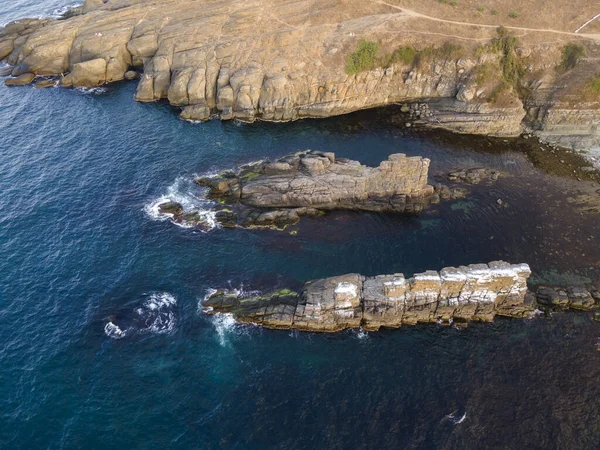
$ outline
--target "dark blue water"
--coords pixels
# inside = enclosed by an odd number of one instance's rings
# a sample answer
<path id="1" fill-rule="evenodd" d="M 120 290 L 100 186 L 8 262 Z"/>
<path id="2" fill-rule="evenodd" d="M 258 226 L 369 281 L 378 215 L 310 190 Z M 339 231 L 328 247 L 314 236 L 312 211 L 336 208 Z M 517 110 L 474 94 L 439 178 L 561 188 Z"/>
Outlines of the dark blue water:
<path id="1" fill-rule="evenodd" d="M 0 448 L 596 448 L 600 445 L 600 354 L 597 350 L 600 326 L 586 314 L 560 314 L 531 321 L 498 320 L 492 325 L 474 325 L 464 330 L 432 326 L 412 327 L 376 333 L 349 332 L 321 335 L 270 331 L 234 324 L 226 317 L 205 317 L 197 307 L 208 288 L 230 285 L 252 290 L 297 285 L 309 279 L 351 272 L 372 274 L 417 271 L 498 259 L 531 263 L 537 282 L 591 283 L 598 280 L 598 212 L 581 212 L 573 198 L 590 188 L 589 184 L 545 173 L 528 160 L 528 142 L 491 140 L 422 131 L 403 131 L 387 113 L 367 112 L 336 119 L 285 124 L 184 123 L 168 105 L 134 103 L 134 84 L 123 84 L 93 92 L 56 89 L 8 88 L 0 85 Z M 495 185 L 473 187 L 467 200 L 432 208 L 419 218 L 343 212 L 301 222 L 296 233 L 216 229 L 206 234 L 152 219 L 146 209 L 161 196 L 174 194 L 195 200 L 192 176 L 264 157 L 274 157 L 305 148 L 320 149 L 374 165 L 395 151 L 432 158 L 432 181 L 453 168 L 486 165 L 507 173 Z M 47 14 L 64 2 L 22 0 L 0 8 L 0 23 L 24 15 Z M 104 327 L 113 320 L 128 330 L 122 339 L 108 338 Z"/>

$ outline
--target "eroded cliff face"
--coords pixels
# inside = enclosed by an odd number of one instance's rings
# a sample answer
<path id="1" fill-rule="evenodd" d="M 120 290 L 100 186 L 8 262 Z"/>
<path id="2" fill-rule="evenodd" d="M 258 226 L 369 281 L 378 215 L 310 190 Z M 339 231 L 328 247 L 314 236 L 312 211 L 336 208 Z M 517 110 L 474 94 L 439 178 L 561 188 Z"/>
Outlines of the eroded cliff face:
<path id="1" fill-rule="evenodd" d="M 431 24 L 387 3 L 352 0 L 307 1 L 173 0 L 88 0 L 78 14 L 63 20 L 26 20 L 7 25 L 0 33 L 0 56 L 13 66 L 12 75 L 62 75 L 61 85 L 92 86 L 124 79 L 131 68 L 143 69 L 135 96 L 138 101 L 149 102 L 165 99 L 182 109 L 182 119 L 206 120 L 214 113 L 225 119 L 284 121 L 308 117 L 325 117 L 398 102 L 423 102 L 428 105 L 425 111 L 418 110 L 417 121 L 459 132 L 507 136 L 520 135 L 526 110 L 537 109 L 529 114 L 541 134 L 562 136 L 575 134 L 594 143 L 599 116 L 596 110 L 597 99 L 584 111 L 560 94 L 536 99 L 525 105 L 513 91 L 505 92 L 491 103 L 493 86 L 482 78 L 476 67 L 489 66 L 492 79 L 499 79 L 498 55 L 475 55 L 472 48 L 462 55 L 436 53 L 420 64 L 397 61 L 385 68 L 376 68 L 348 76 L 345 69 L 347 55 L 354 51 L 360 38 L 381 42 L 382 48 L 391 51 L 402 44 L 423 48 L 441 43 L 431 40 L 432 33 L 403 31 L 410 25 L 414 31 L 431 29 Z M 536 51 L 534 46 L 525 52 L 536 55 L 529 60 L 527 84 L 532 92 L 542 88 L 557 93 L 555 79 L 542 83 L 553 69 Z M 494 35 L 494 27 L 489 27 L 470 31 L 471 41 L 484 42 Z M 577 114 L 564 114 L 565 100 Z"/>

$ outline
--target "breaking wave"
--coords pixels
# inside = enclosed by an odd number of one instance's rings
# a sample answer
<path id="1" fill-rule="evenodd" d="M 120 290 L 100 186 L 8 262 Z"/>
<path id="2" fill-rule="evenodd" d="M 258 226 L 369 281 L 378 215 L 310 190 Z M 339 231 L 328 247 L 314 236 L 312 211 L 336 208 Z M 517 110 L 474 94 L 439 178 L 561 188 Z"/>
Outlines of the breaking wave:
<path id="1" fill-rule="evenodd" d="M 49 17 L 59 19 L 63 18 L 69 11 L 71 9 L 77 7 L 82 6 L 83 2 L 72 2 L 68 4 L 57 8 L 52 11 L 49 15 Z"/>
<path id="2" fill-rule="evenodd" d="M 175 297 L 167 293 L 162 292 L 160 293 L 151 293 L 148 298 L 144 303 L 142 307 L 136 309 L 136 313 L 138 317 L 140 326 L 139 329 L 142 332 L 149 332 L 157 334 L 167 334 L 173 331 L 177 322 L 175 312 L 175 308 L 177 303 Z"/>
<path id="3" fill-rule="evenodd" d="M 141 306 L 134 309 L 133 314 L 130 312 L 124 314 L 120 314 L 106 323 L 104 330 L 105 335 L 113 339 L 120 339 L 133 334 L 151 333 L 152 334 L 169 334 L 174 331 L 177 325 L 177 302 L 174 296 L 165 292 L 153 292 L 146 295 L 146 299 L 142 302 Z"/>
<path id="4" fill-rule="evenodd" d="M 452 413 L 446 416 L 445 419 L 449 420 L 451 422 L 455 425 L 461 424 L 467 417 L 467 413 L 465 412 L 462 416 L 454 415 L 456 414 Z"/>
<path id="5" fill-rule="evenodd" d="M 105 325 L 104 330 L 105 334 L 110 337 L 114 339 L 120 339 L 126 336 L 126 331 L 124 331 L 118 326 L 113 323 L 113 322 L 110 321 Z"/>
<path id="6" fill-rule="evenodd" d="M 108 88 L 106 87 L 88 87 L 90 88 L 82 87 L 78 87 L 74 89 L 82 94 L 89 95 L 99 95 L 108 92 Z"/>
<path id="7" fill-rule="evenodd" d="M 145 212 L 152 220 L 161 221 L 169 220 L 176 225 L 185 228 L 191 228 L 196 227 L 195 223 L 183 220 L 179 221 L 173 221 L 173 214 L 159 212 L 159 206 L 167 202 L 174 202 L 178 203 L 182 206 L 184 213 L 197 213 L 206 225 L 206 229 L 201 229 L 201 231 L 209 231 L 219 226 L 216 220 L 215 213 L 212 209 L 214 203 L 204 198 L 204 190 L 198 186 L 193 182 L 193 178 L 179 177 L 168 187 L 166 193 L 155 199 L 144 207 Z"/>

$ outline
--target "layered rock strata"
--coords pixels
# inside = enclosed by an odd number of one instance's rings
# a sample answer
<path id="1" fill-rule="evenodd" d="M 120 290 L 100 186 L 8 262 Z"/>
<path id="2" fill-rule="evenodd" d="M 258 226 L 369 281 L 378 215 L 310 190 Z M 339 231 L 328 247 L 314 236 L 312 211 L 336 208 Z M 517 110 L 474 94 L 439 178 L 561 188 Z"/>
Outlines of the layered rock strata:
<path id="1" fill-rule="evenodd" d="M 404 154 L 392 154 L 377 167 L 365 166 L 356 161 L 343 158 L 336 158 L 334 153 L 313 151 L 308 150 L 284 157 L 274 162 L 263 162 L 247 166 L 242 166 L 238 172 L 228 171 L 214 177 L 201 177 L 195 181 L 199 184 L 209 188 L 209 197 L 232 203 L 241 203 L 250 207 L 265 208 L 314 208 L 324 210 L 340 209 L 403 212 L 411 210 L 413 203 L 433 194 L 434 188 L 427 183 L 430 160 L 419 156 L 408 157 Z"/>
<path id="2" fill-rule="evenodd" d="M 21 84 L 33 76 L 61 76 L 61 86 L 93 86 L 135 77 L 130 68 L 142 69 L 135 97 L 137 101 L 150 102 L 165 99 L 182 110 L 183 119 L 206 120 L 214 113 L 225 119 L 284 121 L 310 117 L 326 117 L 398 102 L 420 102 L 418 122 L 463 133 L 511 136 L 520 135 L 523 123 L 544 138 L 574 146 L 599 144 L 599 98 L 586 99 L 587 85 L 598 71 L 596 43 L 600 35 L 549 30 L 546 24 L 534 25 L 520 38 L 524 41 L 518 52 L 526 69 L 522 82 L 527 98 L 510 89 L 497 96 L 502 77 L 502 55 L 494 51 L 478 55 L 474 48 L 495 36 L 495 27 L 428 17 L 392 3 L 351 0 L 311 1 L 247 0 L 87 0 L 82 8 L 73 9 L 64 20 L 26 19 L 8 25 L 0 31 L 0 60 L 6 58 L 14 77 L 28 76 L 10 84 Z M 398 48 L 412 48 L 428 56 L 413 60 L 392 59 L 387 63 L 355 73 L 346 71 L 347 57 L 356 50 L 360 38 L 380 43 L 382 55 L 393 55 Z M 589 57 L 573 70 L 561 75 L 555 71 L 563 44 L 577 38 L 586 44 Z M 462 52 L 445 51 L 440 36 L 464 47 Z M 581 12 L 563 2 L 575 21 Z M 485 77 L 479 68 L 486 66 Z"/>
<path id="3" fill-rule="evenodd" d="M 287 225 L 294 224 L 303 216 L 317 216 L 331 210 L 354 210 L 405 213 L 418 213 L 429 203 L 465 194 L 459 189 L 436 189 L 427 183 L 430 160 L 420 157 L 408 157 L 404 154 L 393 154 L 377 167 L 365 166 L 356 161 L 336 157 L 333 153 L 313 151 L 309 150 L 286 156 L 273 162 L 262 161 L 240 166 L 237 171 L 227 170 L 217 175 L 200 177 L 194 182 L 208 189 L 207 197 L 219 204 L 214 209 L 216 221 L 226 227 L 260 227 L 283 228 Z M 169 201 L 157 206 L 160 213 L 171 215 L 176 222 L 202 225 L 202 217 L 192 212 L 185 212 L 180 204 Z"/>
<path id="4" fill-rule="evenodd" d="M 368 330 L 377 330 L 381 327 L 398 327 L 402 325 L 431 322 L 476 321 L 490 322 L 497 315 L 516 317 L 525 317 L 535 309 L 527 295 L 527 280 L 531 272 L 527 264 L 511 264 L 497 260 L 488 264 L 477 264 L 421 273 L 407 279 L 403 274 L 397 274 L 368 277 L 352 274 L 308 282 L 300 294 L 287 290 L 265 295 L 245 297 L 236 292 L 221 290 L 208 295 L 201 303 L 208 314 L 231 313 L 239 322 L 249 322 L 272 328 L 327 332 L 362 327 Z"/>

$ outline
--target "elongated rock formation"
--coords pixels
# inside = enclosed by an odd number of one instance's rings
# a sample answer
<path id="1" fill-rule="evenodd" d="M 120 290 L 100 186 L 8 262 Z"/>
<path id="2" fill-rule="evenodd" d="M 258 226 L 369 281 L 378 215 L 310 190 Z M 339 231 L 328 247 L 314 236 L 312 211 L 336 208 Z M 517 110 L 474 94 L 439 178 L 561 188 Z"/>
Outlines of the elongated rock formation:
<path id="1" fill-rule="evenodd" d="M 227 170 L 215 176 L 204 176 L 195 180 L 197 184 L 209 188 L 208 197 L 221 204 L 215 211 L 215 220 L 224 226 L 283 228 L 287 225 L 296 223 L 301 216 L 315 216 L 325 211 L 338 209 L 409 213 L 421 211 L 427 203 L 440 200 L 433 187 L 427 184 L 429 160 L 421 157 L 408 157 L 403 154 L 393 154 L 376 168 L 364 166 L 356 161 L 336 157 L 333 153 L 313 151 L 303 151 L 282 158 L 274 162 L 264 161 L 241 166 L 237 171 Z M 159 212 L 171 215 L 175 221 L 201 225 L 201 217 L 193 213 L 186 213 L 179 203 L 167 202 L 159 206 Z"/>
<path id="2" fill-rule="evenodd" d="M 406 279 L 403 274 L 384 275 L 373 277 L 351 274 L 308 282 L 300 294 L 287 290 L 260 296 L 245 297 L 227 290 L 216 291 L 203 300 L 202 304 L 208 313 L 232 313 L 238 321 L 255 323 L 270 328 L 331 332 L 349 328 L 363 327 L 368 330 L 426 322 L 479 321 L 490 322 L 497 315 L 516 317 L 525 317 L 534 310 L 527 297 L 527 280 L 531 272 L 527 264 L 511 264 L 499 261 L 486 264 L 477 264 L 415 274 L 412 278 Z"/>
<path id="3" fill-rule="evenodd" d="M 428 171 L 430 160 L 422 157 L 408 157 L 404 154 L 392 154 L 376 168 L 364 166 L 358 162 L 342 158 L 336 158 L 333 153 L 306 151 L 284 157 L 274 162 L 265 162 L 249 166 L 242 166 L 237 173 L 229 171 L 215 177 L 203 177 L 196 180 L 197 183 L 209 187 L 211 197 L 258 208 L 291 208 L 310 207 L 325 210 L 342 209 L 403 212 L 410 208 L 411 200 L 429 196 L 434 193 L 434 188 L 427 184 Z"/>

